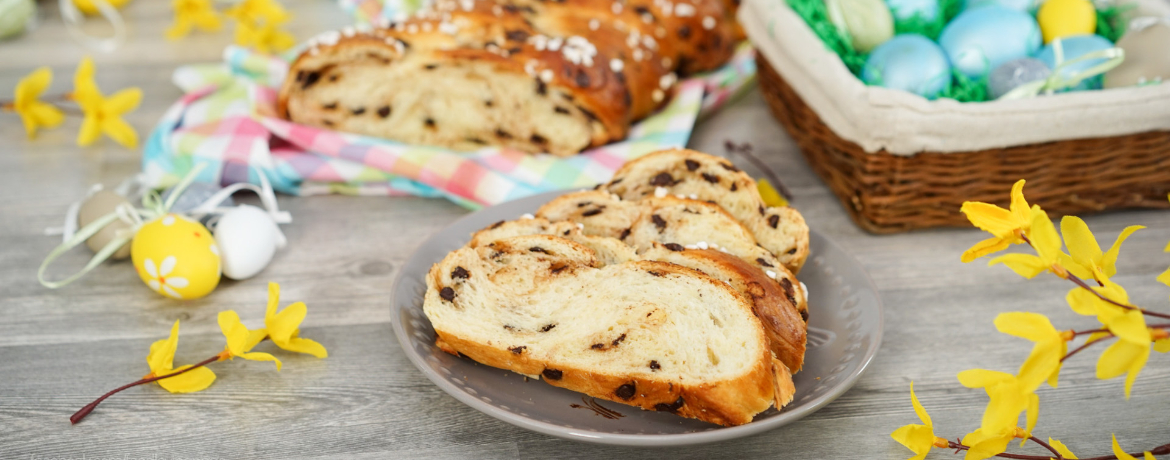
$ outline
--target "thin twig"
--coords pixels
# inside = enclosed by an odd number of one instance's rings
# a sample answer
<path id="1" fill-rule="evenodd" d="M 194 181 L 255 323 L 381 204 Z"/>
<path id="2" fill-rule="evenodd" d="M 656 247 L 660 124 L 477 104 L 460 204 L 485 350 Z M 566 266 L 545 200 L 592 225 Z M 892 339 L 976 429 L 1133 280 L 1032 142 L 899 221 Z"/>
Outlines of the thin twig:
<path id="1" fill-rule="evenodd" d="M 1100 299 L 1107 302 L 1125 309 L 1133 310 L 1134 309 L 1141 311 L 1144 315 L 1157 317 L 1166 319 L 1170 319 L 1170 314 L 1166 314 L 1149 311 L 1136 306 L 1130 305 L 1116 301 L 1107 297 L 1093 289 L 1089 285 L 1079 278 L 1069 272 L 1068 279 L 1082 288 L 1092 293 Z"/>
<path id="2" fill-rule="evenodd" d="M 1040 445 L 1051 452 L 1057 460 L 1063 460 L 1061 453 L 1056 450 L 1051 446 L 1043 441 L 1035 437 L 1030 435 L 1028 439 Z"/>
<path id="3" fill-rule="evenodd" d="M 221 359 L 221 353 L 216 355 L 185 369 L 165 375 L 142 379 L 119 387 L 103 395 L 82 408 L 70 417 L 71 424 L 77 424 L 98 406 L 102 402 L 109 397 L 117 393 L 129 388 L 167 378 L 176 376 L 219 360 Z"/>
<path id="4" fill-rule="evenodd" d="M 1108 333 L 1108 336 L 1102 338 L 1094 341 L 1088 342 L 1073 350 L 1061 358 L 1060 361 L 1062 363 L 1068 358 L 1076 354 L 1082 350 L 1090 346 L 1099 342 L 1102 342 L 1109 338 L 1114 337 L 1113 333 Z"/>

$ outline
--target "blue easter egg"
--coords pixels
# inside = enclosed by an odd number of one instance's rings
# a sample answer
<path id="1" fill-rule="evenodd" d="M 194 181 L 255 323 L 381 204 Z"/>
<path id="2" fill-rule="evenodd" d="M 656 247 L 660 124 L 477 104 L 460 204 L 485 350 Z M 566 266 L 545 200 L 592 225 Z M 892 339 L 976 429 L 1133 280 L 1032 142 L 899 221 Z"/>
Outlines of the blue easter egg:
<path id="1" fill-rule="evenodd" d="M 950 86 L 951 78 L 950 65 L 942 48 L 926 37 L 918 34 L 904 34 L 898 35 L 879 46 L 871 52 L 862 71 L 862 78 L 867 84 L 906 91 L 930 98 L 934 98 L 942 91 Z"/>
<path id="2" fill-rule="evenodd" d="M 897 21 L 904 21 L 917 17 L 922 20 L 930 22 L 936 20 L 939 16 L 940 5 L 938 0 L 885 0 L 892 14 Z"/>
<path id="3" fill-rule="evenodd" d="M 1040 29 L 1034 18 L 1023 12 L 996 5 L 964 11 L 947 25 L 939 37 L 939 43 L 947 54 L 953 66 L 968 77 L 979 78 L 1008 61 L 1032 55 L 1039 49 L 1042 42 Z"/>
<path id="4" fill-rule="evenodd" d="M 1055 69 L 1057 65 L 1055 51 L 1058 40 L 1063 52 L 1063 60 L 1068 61 L 1092 52 L 1113 48 L 1114 44 L 1107 39 L 1097 35 L 1078 35 L 1067 37 L 1059 38 L 1043 48 L 1036 57 L 1051 68 Z M 1060 70 L 1060 75 L 1067 78 L 1096 65 L 1103 63 L 1105 58 L 1087 60 L 1069 65 Z M 1071 90 L 1097 89 L 1101 87 L 1101 75 L 1085 80 Z"/>
<path id="5" fill-rule="evenodd" d="M 967 10 L 991 6 L 998 6 L 1022 12 L 1029 13 L 1033 12 L 1037 9 L 1039 2 L 1035 0 L 966 0 L 963 10 Z"/>

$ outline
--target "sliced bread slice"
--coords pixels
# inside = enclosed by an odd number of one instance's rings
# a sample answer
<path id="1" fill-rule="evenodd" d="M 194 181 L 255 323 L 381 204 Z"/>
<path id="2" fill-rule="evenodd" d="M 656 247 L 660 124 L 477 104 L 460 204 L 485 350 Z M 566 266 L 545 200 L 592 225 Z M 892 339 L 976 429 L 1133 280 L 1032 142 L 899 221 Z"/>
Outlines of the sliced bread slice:
<path id="1" fill-rule="evenodd" d="M 539 217 L 497 223 L 476 233 L 469 244 L 473 249 L 507 238 L 523 235 L 553 235 L 572 240 L 592 249 L 605 266 L 633 260 L 650 260 L 667 262 L 700 271 L 716 279 L 726 282 L 752 302 L 752 311 L 762 322 L 772 351 L 793 374 L 802 368 L 805 350 L 807 327 L 807 296 L 796 278 L 782 266 L 774 267 L 766 272 L 728 253 L 709 249 L 687 249 L 677 244 L 670 247 L 654 242 L 651 247 L 640 254 L 635 254 L 633 248 L 614 238 L 582 235 L 577 225 L 565 221 L 553 223 Z"/>
<path id="2" fill-rule="evenodd" d="M 478 248 L 465 247 L 455 251 L 431 269 L 423 309 L 436 330 L 438 346 L 451 353 L 460 353 L 481 363 L 522 373 L 555 385 L 600 398 L 724 425 L 749 423 L 755 415 L 776 403 L 779 407 L 791 400 L 791 381 L 785 366 L 772 358 L 764 330 L 751 311 L 751 302 L 725 283 L 691 269 L 664 262 L 638 261 L 603 266 L 586 246 L 552 235 L 529 235 L 499 239 Z"/>
<path id="3" fill-rule="evenodd" d="M 766 207 L 752 179 L 726 159 L 687 149 L 670 149 L 649 154 L 627 163 L 616 172 L 612 180 L 600 188 L 612 192 L 629 201 L 660 195 L 680 195 L 703 201 L 712 201 L 723 207 L 750 231 L 761 244 L 779 259 L 792 273 L 798 273 L 809 255 L 809 230 L 801 213 L 790 207 Z"/>

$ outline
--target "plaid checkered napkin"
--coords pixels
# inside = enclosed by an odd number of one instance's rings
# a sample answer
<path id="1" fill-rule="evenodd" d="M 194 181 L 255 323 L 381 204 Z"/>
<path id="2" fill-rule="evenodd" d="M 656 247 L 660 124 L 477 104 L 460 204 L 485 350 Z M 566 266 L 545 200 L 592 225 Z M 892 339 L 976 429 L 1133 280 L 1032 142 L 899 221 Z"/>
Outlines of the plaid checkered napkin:
<path id="1" fill-rule="evenodd" d="M 196 180 L 226 184 L 245 181 L 259 183 L 258 174 L 264 174 L 278 192 L 299 195 L 334 193 L 361 195 L 408 195 L 445 198 L 472 209 L 546 191 L 586 187 L 608 179 L 626 161 L 659 149 L 686 145 L 695 121 L 703 109 L 711 111 L 754 78 L 753 51 L 745 45 L 723 69 L 679 83 L 668 107 L 633 126 L 627 140 L 592 149 L 570 158 L 528 154 L 508 148 L 487 147 L 474 152 L 456 152 L 441 147 L 410 145 L 388 140 L 301 125 L 281 119 L 275 113 L 276 90 L 287 72 L 289 60 L 259 55 L 237 47 L 226 48 L 223 64 L 185 66 L 175 71 L 174 82 L 187 93 L 166 112 L 146 144 L 142 163 L 148 186 L 164 187 L 176 182 L 198 162 L 206 165 Z"/>

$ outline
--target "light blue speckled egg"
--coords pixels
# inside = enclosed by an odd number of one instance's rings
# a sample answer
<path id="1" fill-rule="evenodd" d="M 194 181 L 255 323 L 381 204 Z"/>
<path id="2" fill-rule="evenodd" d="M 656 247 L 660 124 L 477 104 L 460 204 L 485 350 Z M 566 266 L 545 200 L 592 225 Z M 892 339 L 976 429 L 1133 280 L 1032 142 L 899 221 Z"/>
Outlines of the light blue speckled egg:
<path id="1" fill-rule="evenodd" d="M 1018 11 L 1028 13 L 1034 12 L 1042 2 L 1035 0 L 966 0 L 964 6 L 963 10 L 967 10 L 991 6 L 999 6 Z"/>
<path id="2" fill-rule="evenodd" d="M 938 18 L 940 9 L 939 0 L 885 0 L 896 21 L 904 21 L 912 18 L 917 17 L 925 21 L 934 21 Z"/>
<path id="3" fill-rule="evenodd" d="M 939 37 L 939 43 L 947 54 L 952 65 L 961 72 L 971 78 L 979 78 L 1008 61 L 1032 55 L 1039 49 L 1042 42 L 1040 29 L 1034 18 L 1026 13 L 996 5 L 984 7 L 965 11 L 950 22 Z"/>
<path id="4" fill-rule="evenodd" d="M 1062 47 L 1064 61 L 1068 61 L 1089 53 L 1114 47 L 1113 43 L 1103 37 L 1096 35 L 1079 35 L 1059 38 L 1043 48 L 1036 57 L 1051 68 L 1056 69 L 1056 62 L 1055 49 L 1058 41 Z M 1060 76 L 1069 77 L 1075 73 L 1090 68 L 1103 62 L 1107 59 L 1092 59 L 1067 66 L 1060 71 Z M 1101 88 L 1102 76 L 1097 76 L 1081 82 L 1080 84 L 1070 89 L 1074 90 L 1097 89 Z"/>
<path id="5" fill-rule="evenodd" d="M 950 86 L 951 80 L 950 65 L 942 48 L 926 37 L 918 34 L 900 34 L 880 45 L 870 54 L 862 71 L 862 78 L 867 84 L 906 91 L 930 98 L 934 98 L 942 91 Z"/>

